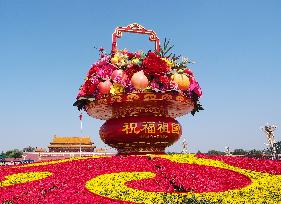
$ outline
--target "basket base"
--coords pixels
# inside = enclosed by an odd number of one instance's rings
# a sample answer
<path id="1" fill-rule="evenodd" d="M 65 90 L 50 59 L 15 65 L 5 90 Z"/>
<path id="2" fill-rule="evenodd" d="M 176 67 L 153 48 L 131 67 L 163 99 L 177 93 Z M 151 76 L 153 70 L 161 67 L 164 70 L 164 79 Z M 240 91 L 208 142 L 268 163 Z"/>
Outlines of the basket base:
<path id="1" fill-rule="evenodd" d="M 129 155 L 161 154 L 165 154 L 165 148 L 166 148 L 176 142 L 179 138 L 181 134 L 181 127 L 179 123 L 173 118 L 167 117 L 153 116 L 143 116 L 127 117 L 107 120 L 100 129 L 100 134 L 101 138 L 105 143 L 114 148 L 118 150 L 118 154 L 126 155 L 131 154 Z"/>

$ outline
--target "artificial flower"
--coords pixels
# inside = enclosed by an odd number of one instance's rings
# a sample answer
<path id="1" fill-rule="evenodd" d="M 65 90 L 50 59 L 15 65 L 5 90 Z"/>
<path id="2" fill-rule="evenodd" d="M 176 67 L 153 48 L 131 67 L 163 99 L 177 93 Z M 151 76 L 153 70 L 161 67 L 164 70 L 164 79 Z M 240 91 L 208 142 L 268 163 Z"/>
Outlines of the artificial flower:
<path id="1" fill-rule="evenodd" d="M 148 52 L 148 53 L 145 59 L 143 60 L 142 67 L 145 73 L 145 74 L 149 75 L 152 74 L 150 75 L 160 74 L 158 75 L 164 74 L 170 71 L 170 67 L 167 65 L 166 61 L 162 60 L 160 56 L 153 52 Z"/>
<path id="2" fill-rule="evenodd" d="M 117 83 L 113 83 L 112 87 L 111 85 L 110 93 L 113 95 L 119 94 L 124 92 L 124 86 L 121 84 Z"/>
<path id="3" fill-rule="evenodd" d="M 103 47 L 100 50 L 101 55 L 99 60 L 93 64 L 88 72 L 84 83 L 80 88 L 77 97 L 77 101 L 84 100 L 83 103 L 75 103 L 79 105 L 79 110 L 87 105 L 86 100 L 98 100 L 104 97 L 121 93 L 128 94 L 136 91 L 136 89 L 131 82 L 133 75 L 143 70 L 145 76 L 149 84 L 143 88 L 137 88 L 139 92 L 157 92 L 161 91 L 162 93 L 173 90 L 176 91 L 181 92 L 196 103 L 198 102 L 199 98 L 202 94 L 201 88 L 195 79 L 194 75 L 190 69 L 186 67 L 188 62 L 185 58 L 181 61 L 175 59 L 171 60 L 165 57 L 161 56 L 157 53 L 149 51 L 147 54 L 142 51 L 138 51 L 134 53 L 130 52 L 126 49 L 122 50 L 117 50 L 109 55 L 105 53 Z M 111 80 L 111 82 L 118 84 L 122 87 L 122 89 L 113 87 L 107 94 L 101 93 L 97 88 L 97 84 L 107 80 Z M 179 84 L 175 81 L 174 76 L 178 74 L 185 74 L 189 78 L 190 86 Z M 116 72 L 123 72 L 122 76 L 112 74 Z M 133 79 L 135 85 L 136 79 Z M 195 93 L 197 97 L 193 97 Z"/>
<path id="4" fill-rule="evenodd" d="M 165 61 L 170 68 L 174 66 L 174 63 L 168 59 L 166 58 L 160 58 Z"/>

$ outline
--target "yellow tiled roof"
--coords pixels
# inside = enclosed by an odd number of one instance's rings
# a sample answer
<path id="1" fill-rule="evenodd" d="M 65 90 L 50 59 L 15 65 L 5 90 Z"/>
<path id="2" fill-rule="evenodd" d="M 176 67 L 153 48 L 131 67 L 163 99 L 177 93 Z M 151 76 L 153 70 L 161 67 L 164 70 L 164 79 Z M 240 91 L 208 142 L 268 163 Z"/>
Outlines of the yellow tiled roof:
<path id="1" fill-rule="evenodd" d="M 84 148 L 94 148 L 94 146 L 89 144 L 88 145 L 82 144 L 81 146 L 77 144 L 73 145 L 66 145 L 68 146 L 64 145 L 62 145 L 52 144 L 47 147 L 49 148 L 81 148 L 79 147 Z"/>
<path id="2" fill-rule="evenodd" d="M 79 143 L 84 144 L 93 144 L 90 137 L 64 137 L 54 136 L 53 141 L 52 140 L 51 144 L 81 144 Z"/>

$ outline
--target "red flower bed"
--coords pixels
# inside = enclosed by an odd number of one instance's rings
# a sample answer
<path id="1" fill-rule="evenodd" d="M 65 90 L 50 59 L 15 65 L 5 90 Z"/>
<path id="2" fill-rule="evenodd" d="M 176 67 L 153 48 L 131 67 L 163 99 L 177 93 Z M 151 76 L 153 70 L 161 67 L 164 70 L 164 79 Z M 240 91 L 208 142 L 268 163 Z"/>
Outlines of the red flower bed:
<path id="1" fill-rule="evenodd" d="M 98 195 L 91 192 L 84 186 L 88 181 L 98 176 L 118 172 L 151 172 L 156 174 L 155 178 L 139 180 L 133 180 L 126 183 L 126 187 L 143 190 L 147 192 L 168 192 L 185 193 L 192 192 L 196 193 L 209 192 L 225 192 L 234 189 L 240 189 L 251 184 L 252 180 L 245 175 L 225 168 L 204 165 L 173 162 L 167 159 L 155 157 L 139 156 L 115 156 L 113 157 L 91 158 L 55 164 L 51 164 L 39 166 L 21 167 L 17 168 L 7 167 L 2 167 L 0 174 L 0 181 L 4 183 L 6 176 L 18 173 L 33 172 L 51 172 L 51 176 L 35 181 L 6 186 L 0 185 L 0 202 L 25 203 L 133 203 L 119 200 L 115 200 Z M 233 157 L 227 157 L 219 156 L 213 157 L 205 155 L 198 155 L 198 157 L 219 160 L 237 167 L 247 169 L 275 174 L 281 174 L 281 162 Z"/>
<path id="2" fill-rule="evenodd" d="M 259 159 L 249 158 L 234 156 L 215 156 L 203 154 L 200 154 L 196 157 L 201 158 L 212 159 L 225 162 L 225 163 L 241 168 L 260 172 L 274 174 L 281 174 L 281 161 L 272 160 L 266 159 Z"/>
<path id="3" fill-rule="evenodd" d="M 209 166 L 198 165 L 194 164 L 187 164 L 171 163 L 170 161 L 161 159 L 156 159 L 152 161 L 154 164 L 154 172 L 158 175 L 153 179 L 141 180 L 128 182 L 127 185 L 130 187 L 144 190 L 148 191 L 161 192 L 196 192 L 200 193 L 205 192 L 217 192 L 240 188 L 248 185 L 252 182 L 248 177 L 233 171 L 228 170 Z"/>

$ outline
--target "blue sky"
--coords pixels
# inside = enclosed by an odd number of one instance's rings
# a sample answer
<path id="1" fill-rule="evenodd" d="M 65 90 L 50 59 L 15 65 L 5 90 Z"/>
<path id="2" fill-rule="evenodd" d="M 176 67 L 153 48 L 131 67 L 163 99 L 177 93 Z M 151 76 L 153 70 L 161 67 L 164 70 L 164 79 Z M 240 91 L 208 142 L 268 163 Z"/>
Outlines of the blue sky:
<path id="1" fill-rule="evenodd" d="M 192 68 L 201 84 L 204 95 L 201 101 L 205 109 L 194 117 L 188 115 L 178 119 L 183 127 L 183 137 L 187 138 L 191 151 L 215 149 L 223 150 L 227 144 L 232 150 L 236 148 L 253 149 L 263 149 L 266 140 L 259 128 L 267 122 L 281 125 L 281 25 L 281 1 L 244 0 L 226 1 L 221 0 L 155 1 L 88 1 L 60 0 L 38 1 L 0 0 L 0 77 L 1 96 L 0 105 L 1 109 L 0 124 L 0 151 L 15 148 L 22 148 L 28 145 L 46 147 L 53 135 L 80 136 L 79 112 L 72 106 L 79 88 L 91 64 L 98 60 L 98 53 L 94 47 L 103 47 L 110 52 L 111 46 L 111 35 L 116 26 L 123 26 L 136 22 L 149 29 L 155 30 L 162 41 L 169 37 L 175 46 L 173 52 L 188 56 L 197 62 Z M 126 34 L 118 42 L 119 48 L 127 48 L 131 50 L 143 49 L 148 50 L 154 46 L 146 37 Z M 99 138 L 98 131 L 103 122 L 84 115 L 84 135 L 90 135 L 98 147 L 106 147 Z M 180 148 L 180 141 L 168 150 L 177 152 Z M 276 139 L 281 140 L 280 126 L 276 133 Z"/>

